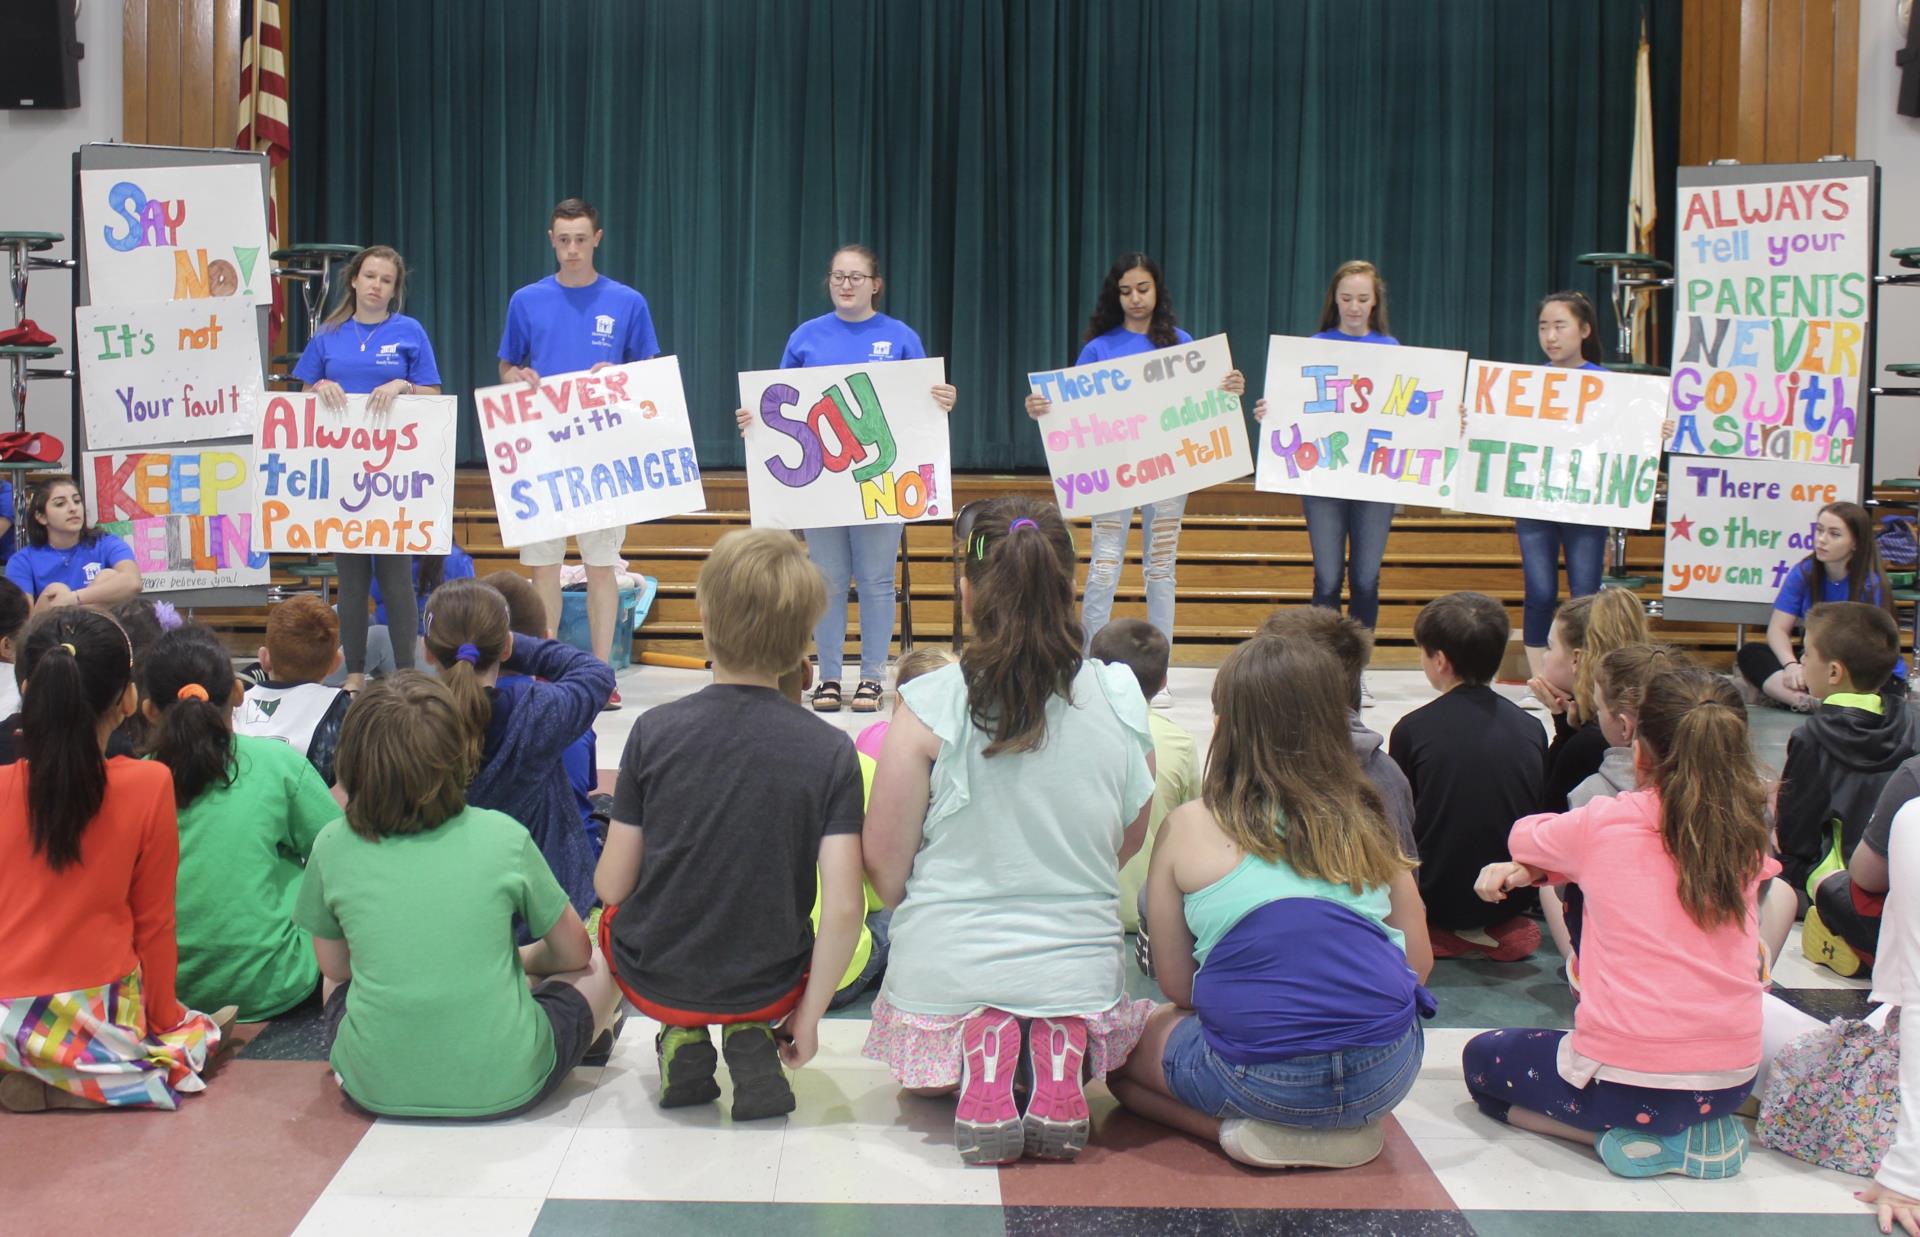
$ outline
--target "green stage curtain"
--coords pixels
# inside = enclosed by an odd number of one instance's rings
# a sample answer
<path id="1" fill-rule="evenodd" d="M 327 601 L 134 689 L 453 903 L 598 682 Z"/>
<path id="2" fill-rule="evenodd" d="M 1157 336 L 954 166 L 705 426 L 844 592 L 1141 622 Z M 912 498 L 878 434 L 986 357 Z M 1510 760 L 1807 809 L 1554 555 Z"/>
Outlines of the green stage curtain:
<path id="1" fill-rule="evenodd" d="M 679 356 L 704 464 L 739 467 L 736 371 L 776 367 L 792 327 L 830 308 L 822 281 L 835 245 L 858 240 L 878 249 L 887 283 L 881 307 L 916 328 L 962 394 L 953 420 L 954 466 L 970 470 L 1043 469 L 1042 441 L 1021 409 L 1028 371 L 1072 362 L 1105 269 L 1118 252 L 1139 247 L 1159 257 L 1181 323 L 1198 336 L 1227 331 L 1252 395 L 1260 392 L 1269 333 L 1310 334 L 1332 268 L 1354 256 L 1376 261 L 1390 284 L 1391 327 L 1403 342 L 1514 360 L 1538 359 L 1532 308 L 1539 295 L 1564 286 L 1606 292 L 1575 256 L 1625 243 L 1635 52 L 1642 6 L 1620 0 L 415 0 L 294 0 L 292 14 L 292 234 L 301 241 L 394 244 L 413 267 L 406 307 L 426 324 L 450 392 L 489 384 L 510 292 L 554 269 L 543 231 L 553 202 L 582 195 L 604 215 L 598 268 L 647 295 L 664 349 Z M 1679 59 L 1679 0 L 1649 0 L 1663 206 L 1671 210 Z M 483 459 L 470 401 L 459 441 L 463 464 Z M 1612 311 L 1602 303 L 1603 340 L 1613 343 Z"/>

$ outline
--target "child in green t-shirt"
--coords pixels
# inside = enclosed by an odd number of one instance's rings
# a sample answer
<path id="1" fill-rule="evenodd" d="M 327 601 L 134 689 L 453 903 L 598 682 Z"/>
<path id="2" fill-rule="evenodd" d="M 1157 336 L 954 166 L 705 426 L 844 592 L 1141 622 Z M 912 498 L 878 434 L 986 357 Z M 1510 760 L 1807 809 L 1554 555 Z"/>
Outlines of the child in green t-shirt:
<path id="1" fill-rule="evenodd" d="M 502 813 L 467 806 L 464 790 L 480 758 L 479 745 L 446 687 L 418 671 L 403 671 L 378 681 L 359 695 L 343 726 L 335 769 L 349 806 L 315 841 L 297 901 L 295 923 L 312 934 L 321 972 L 329 982 L 325 1010 L 332 1067 L 347 1095 L 361 1108 L 387 1115 L 483 1120 L 525 1112 L 552 1094 L 613 1025 L 619 1000 L 605 960 L 593 950 L 583 924 L 526 828 Z M 517 950 L 511 945 L 516 914 L 537 939 Z"/>
<path id="2" fill-rule="evenodd" d="M 158 636 L 140 665 L 142 706 L 147 752 L 172 772 L 180 841 L 176 899 L 179 994 L 193 1007 L 239 1006 L 242 1021 L 265 1021 L 297 1005 L 316 993 L 320 976 L 307 936 L 294 926 L 291 915 L 303 868 L 317 833 L 341 813 L 326 785 L 302 754 L 283 742 L 235 735 L 230 724 L 239 693 L 229 654 L 210 630 L 190 623 Z"/>

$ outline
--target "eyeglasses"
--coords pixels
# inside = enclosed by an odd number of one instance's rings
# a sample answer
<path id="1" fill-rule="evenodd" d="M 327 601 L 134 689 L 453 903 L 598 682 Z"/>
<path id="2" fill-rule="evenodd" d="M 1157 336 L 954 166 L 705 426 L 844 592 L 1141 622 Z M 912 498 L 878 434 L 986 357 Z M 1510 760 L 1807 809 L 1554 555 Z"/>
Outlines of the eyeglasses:
<path id="1" fill-rule="evenodd" d="M 829 280 L 832 284 L 852 287 L 858 286 L 873 277 L 863 272 L 837 272 L 830 272 Z"/>

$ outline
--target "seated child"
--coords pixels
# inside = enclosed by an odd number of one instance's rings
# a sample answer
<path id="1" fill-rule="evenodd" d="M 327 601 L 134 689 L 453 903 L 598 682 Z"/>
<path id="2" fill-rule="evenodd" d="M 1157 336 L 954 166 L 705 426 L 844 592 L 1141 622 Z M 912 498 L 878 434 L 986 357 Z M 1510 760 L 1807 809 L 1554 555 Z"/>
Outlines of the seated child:
<path id="1" fill-rule="evenodd" d="M 0 748 L 10 746 L 15 728 L 14 715 L 19 712 L 20 700 L 14 672 L 14 664 L 18 637 L 30 614 L 31 604 L 25 593 L 10 580 L 0 577 L 0 720 Z"/>
<path id="2" fill-rule="evenodd" d="M 1642 642 L 1611 651 L 1593 664 L 1592 697 L 1595 719 L 1608 745 L 1599 767 L 1568 795 L 1570 808 L 1579 808 L 1598 797 L 1615 797 L 1639 787 L 1632 745 L 1647 684 L 1655 677 L 1693 667 L 1691 661 L 1678 649 Z"/>
<path id="3" fill-rule="evenodd" d="M 1429 602 L 1415 619 L 1414 634 L 1428 681 L 1442 696 L 1404 716 L 1392 731 L 1388 751 L 1406 777 L 1414 795 L 1419 884 L 1436 956 L 1482 955 L 1505 962 L 1529 956 L 1539 945 L 1539 927 L 1519 914 L 1524 902 L 1494 907 L 1475 897 L 1472 883 L 1484 866 L 1509 859 L 1506 839 L 1514 821 L 1538 809 L 1541 800 L 1546 740 L 1539 722 L 1488 685 L 1504 656 L 1512 627 L 1503 605 L 1482 593 L 1456 592 Z M 1489 942 L 1459 934 L 1485 929 Z"/>
<path id="4" fill-rule="evenodd" d="M 313 595 L 295 595 L 273 606 L 268 613 L 264 644 L 257 653 L 265 680 L 246 688 L 244 699 L 233 718 L 233 730 L 240 735 L 283 742 L 305 758 L 329 787 L 335 783 L 334 765 L 339 735 L 353 696 L 338 688 L 326 686 L 323 681 L 343 663 L 336 612 Z"/>
<path id="5" fill-rule="evenodd" d="M 923 645 L 904 655 L 897 661 L 895 673 L 895 693 L 914 679 L 954 662 L 955 655 L 946 648 L 935 645 Z M 877 761 L 890 723 L 886 718 L 871 723 L 861 730 L 855 740 L 856 748 L 862 755 Z"/>
<path id="6" fill-rule="evenodd" d="M 1236 1161 L 1260 1167 L 1348 1167 L 1370 1162 L 1383 1147 L 1382 1118 L 1413 1088 L 1425 1044 L 1420 1019 L 1436 1010 L 1422 983 L 1433 965 L 1410 853 L 1404 853 L 1346 739 L 1352 695 L 1349 670 L 1316 643 L 1261 634 L 1234 650 L 1218 672 L 1213 695 L 1217 717 L 1203 798 L 1174 810 L 1153 853 L 1148 883 L 1160 985 L 1174 1003 L 1156 1008 L 1140 1045 L 1108 1084 L 1118 1100 L 1141 1115 L 1214 1142 Z"/>
<path id="7" fill-rule="evenodd" d="M 1349 732 L 1354 752 L 1366 776 L 1381 796 L 1389 823 L 1393 825 L 1406 855 L 1418 854 L 1414 833 L 1415 810 L 1412 792 L 1405 775 L 1385 750 L 1385 738 L 1364 725 L 1360 716 L 1364 672 L 1371 658 L 1374 635 L 1364 624 L 1336 610 L 1312 606 L 1277 609 L 1264 621 L 1260 633 L 1314 642 L 1334 656 L 1346 670 L 1350 685 L 1348 712 Z"/>
<path id="8" fill-rule="evenodd" d="M 957 1149 L 968 1164 L 1076 1156 L 1090 1136 L 1090 1116 L 1082 1082 L 1114 1072 L 1139 1042 L 1152 1003 L 1128 999 L 1122 966 L 1118 871 L 1144 843 L 1155 784 L 1147 703 L 1132 672 L 1083 659 L 1074 585 L 1076 553 L 1065 522 L 1053 505 L 1021 496 L 981 504 L 965 544 L 963 605 L 976 631 L 960 662 L 909 683 L 894 716 L 876 778 L 862 842 L 870 880 L 895 913 L 891 955 L 863 1053 L 886 1064 L 903 1086 L 924 1095 L 958 1092 L 954 1124 Z M 1032 1085 L 1022 1105 L 1014 1088 L 1023 1050 Z"/>
<path id="9" fill-rule="evenodd" d="M 1842 974 L 1859 974 L 1861 968 L 1875 964 L 1890 880 L 1891 833 L 1903 807 L 1920 796 L 1920 755 L 1903 762 L 1888 779 L 1844 871 L 1831 872 L 1818 882 L 1807 917 L 1811 926 L 1803 928 L 1803 950 Z M 1848 971 L 1849 956 L 1859 964 Z"/>
<path id="10" fill-rule="evenodd" d="M 0 1034 L 0 1107 L 19 1113 L 58 1107 L 142 1106 L 175 1110 L 182 1094 L 204 1089 L 202 1073 L 225 1025 L 183 1006 L 176 997 L 175 886 L 178 846 L 171 773 L 159 764 L 103 755 L 109 735 L 136 704 L 126 635 L 104 612 L 69 606 L 52 609 L 26 626 L 17 661 L 22 697 L 21 761 L 0 767 L 0 936 L 0 1026 L 41 1028 L 41 1033 Z"/>
<path id="11" fill-rule="evenodd" d="M 386 1115 L 481 1120 L 524 1113 L 552 1094 L 613 1024 L 619 1001 L 604 959 L 594 951 L 583 924 L 528 831 L 509 816 L 470 805 L 463 792 L 479 759 L 479 740 L 454 690 L 415 670 L 378 680 L 361 693 L 343 728 L 337 763 L 347 814 L 320 830 L 298 894 L 294 923 L 312 936 L 320 970 L 329 982 L 324 1014 L 332 1069 L 346 1095 L 363 1110 Z M 528 925 L 535 941 L 516 950 L 511 942 L 516 919 Z"/>
<path id="12" fill-rule="evenodd" d="M 20 735 L 23 718 L 18 685 L 14 680 L 14 661 L 30 607 L 23 604 L 24 594 L 11 580 L 0 580 L 0 663 L 5 675 L 4 686 L 13 689 L 11 706 L 0 710 L 0 765 L 10 764 L 21 757 Z M 122 630 L 122 635 L 135 657 L 135 688 L 140 655 L 161 629 L 154 617 L 154 604 L 141 600 L 113 608 L 110 612 Z M 144 724 L 136 713 L 125 717 L 109 738 L 105 753 L 108 758 L 135 755 L 134 739 L 144 732 Z"/>
<path id="13" fill-rule="evenodd" d="M 125 633 L 133 653 L 135 686 L 139 689 L 147 653 L 163 633 L 180 625 L 183 620 L 171 604 L 137 596 L 112 607 L 108 611 Z M 137 709 L 116 731 L 107 755 L 135 755 L 142 753 L 147 735 L 147 720 Z"/>
<path id="14" fill-rule="evenodd" d="M 1156 710 L 1149 710 L 1148 719 L 1155 756 L 1155 791 L 1149 818 L 1147 843 L 1121 868 L 1119 909 L 1124 931 L 1138 931 L 1144 919 L 1144 887 L 1151 849 L 1168 812 L 1198 796 L 1200 775 L 1193 737 Z M 1164 632 L 1137 617 L 1111 620 L 1092 640 L 1089 655 L 1095 661 L 1126 667 L 1140 685 L 1143 697 L 1150 701 L 1167 685 L 1171 645 Z"/>
<path id="15" fill-rule="evenodd" d="M 561 759 L 583 827 L 591 836 L 596 856 L 604 840 L 605 819 L 595 801 L 599 780 L 596 732 L 590 724 L 563 752 Z M 511 630 L 516 635 L 539 639 L 553 639 L 553 634 L 546 624 L 547 617 L 545 607 L 531 581 L 511 570 L 503 569 L 489 575 L 482 582 L 501 594 L 507 603 Z M 501 674 L 496 685 L 501 692 L 516 693 L 532 679 L 524 674 Z"/>
<path id="16" fill-rule="evenodd" d="M 1920 752 L 1920 714 L 1909 708 L 1905 684 L 1890 678 L 1899 654 L 1899 634 L 1891 616 L 1881 607 L 1855 602 L 1832 602 L 1815 606 L 1808 612 L 1803 651 L 1805 689 L 1821 703 L 1811 717 L 1789 738 L 1778 799 L 1776 837 L 1784 878 L 1808 908 L 1802 943 L 1808 957 L 1843 974 L 1856 974 L 1866 963 L 1858 949 L 1839 936 L 1811 904 L 1822 882 L 1838 879 L 1828 901 L 1836 912 L 1852 909 L 1844 863 L 1858 846 L 1879 797 L 1901 763 Z"/>
<path id="17" fill-rule="evenodd" d="M 1492 903 L 1540 881 L 1577 881 L 1588 908 L 1579 961 L 1582 998 L 1575 1007 L 1573 1032 L 1517 1027 L 1481 1033 L 1462 1054 L 1467 1088 L 1483 1114 L 1533 1131 L 1595 1146 L 1610 1171 L 1629 1178 L 1672 1172 L 1713 1179 L 1737 1174 L 1747 1154 L 1747 1134 L 1734 1114 L 1752 1090 L 1762 1050 L 1763 957 L 1756 924 L 1760 886 L 1779 866 L 1768 856 L 1764 787 L 1754 762 L 1741 697 L 1727 678 L 1688 668 L 1656 677 L 1647 684 L 1633 746 L 1643 788 L 1566 813 L 1529 816 L 1512 826 L 1512 861 L 1489 864 L 1475 888 Z"/>
<path id="18" fill-rule="evenodd" d="M 242 1021 L 265 1021 L 301 1003 L 316 993 L 320 978 L 309 938 L 293 926 L 292 915 L 304 865 L 318 831 L 341 815 L 326 783 L 301 753 L 283 741 L 234 734 L 229 726 L 237 688 L 230 657 L 213 632 L 194 623 L 163 634 L 143 660 L 141 709 L 149 725 L 147 748 L 155 760 L 171 769 L 181 848 L 177 884 L 178 993 L 189 1005 L 236 1005 Z"/>
<path id="19" fill-rule="evenodd" d="M 423 643 L 429 663 L 452 692 L 482 751 L 465 798 L 470 804 L 506 813 L 529 830 L 575 909 L 585 916 L 593 908 L 595 849 L 581 822 L 562 756 L 598 716 L 615 683 L 611 668 L 591 655 L 559 642 L 512 634 L 507 603 L 500 593 L 472 579 L 445 582 L 428 600 Z M 498 680 L 503 673 L 527 676 L 516 690 L 500 690 Z"/>
<path id="20" fill-rule="evenodd" d="M 700 572 L 695 593 L 715 681 L 695 694 L 647 711 L 635 722 L 621 759 L 613 816 L 594 882 L 605 904 L 599 932 L 622 990 L 641 1011 L 665 1025 L 657 1043 L 663 1108 L 708 1103 L 719 1096 L 710 1027 L 718 1025 L 734 1092 L 732 1116 L 736 1122 L 784 1115 L 796 1104 L 781 1061 L 797 1069 L 817 1048 L 817 1025 L 850 961 L 861 920 L 860 862 L 861 784 L 853 743 L 780 693 L 779 678 L 801 663 L 813 625 L 825 611 L 825 583 L 790 533 L 758 529 L 732 531 L 719 540 Z M 822 911 L 818 936 L 809 927 L 817 863 Z"/>
<path id="21" fill-rule="evenodd" d="M 1650 642 L 1643 603 L 1626 589 L 1603 588 L 1600 592 L 1566 601 L 1555 613 L 1538 673 L 1530 682 L 1531 691 L 1554 717 L 1554 736 L 1547 753 L 1541 810 L 1566 811 L 1570 792 L 1599 769 L 1609 745 L 1597 721 L 1593 683 L 1597 662 L 1616 649 Z"/>

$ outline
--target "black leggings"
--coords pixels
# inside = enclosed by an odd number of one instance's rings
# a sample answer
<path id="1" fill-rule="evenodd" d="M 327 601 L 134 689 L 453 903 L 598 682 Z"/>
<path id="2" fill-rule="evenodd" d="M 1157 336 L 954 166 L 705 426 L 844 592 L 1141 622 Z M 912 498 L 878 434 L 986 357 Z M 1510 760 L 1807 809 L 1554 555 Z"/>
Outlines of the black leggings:
<path id="1" fill-rule="evenodd" d="M 413 557 L 408 555 L 338 554 L 335 559 L 338 571 L 340 632 L 345 668 L 350 675 L 365 671 L 371 581 L 377 572 L 382 595 L 386 607 L 396 669 L 413 669 L 419 619 L 412 574 Z"/>
<path id="2" fill-rule="evenodd" d="M 1741 673 L 1754 687 L 1763 689 L 1766 682 L 1772 675 L 1784 669 L 1784 665 L 1766 641 L 1762 640 L 1745 642 L 1736 650 L 1736 664 Z"/>

